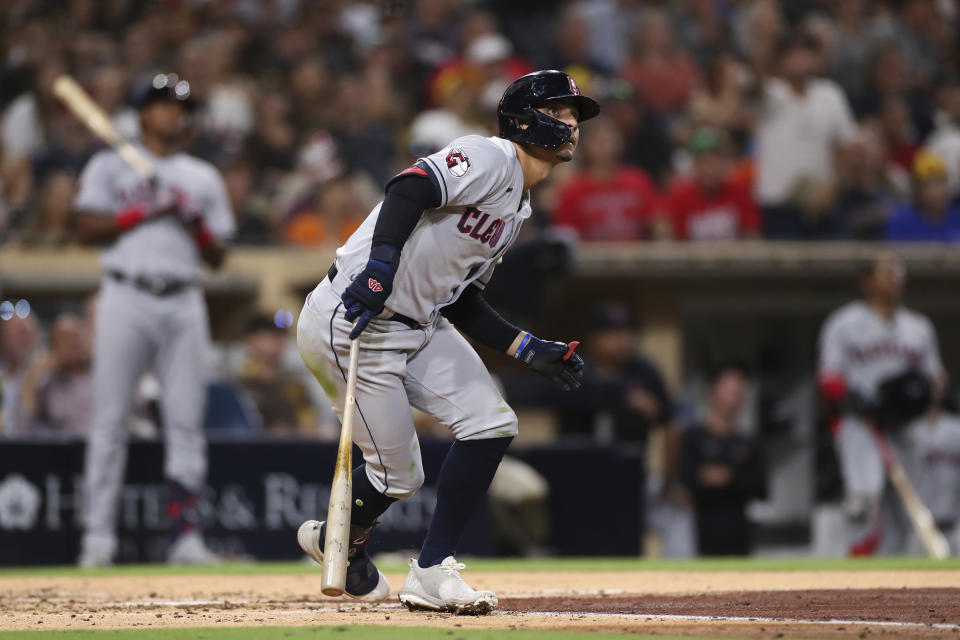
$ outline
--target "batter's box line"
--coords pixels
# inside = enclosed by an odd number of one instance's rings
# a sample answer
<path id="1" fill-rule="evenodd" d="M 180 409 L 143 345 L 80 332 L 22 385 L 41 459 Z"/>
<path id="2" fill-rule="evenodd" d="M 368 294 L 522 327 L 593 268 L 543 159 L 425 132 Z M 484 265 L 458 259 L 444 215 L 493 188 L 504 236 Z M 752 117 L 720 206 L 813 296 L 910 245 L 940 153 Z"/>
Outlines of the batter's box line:
<path id="1" fill-rule="evenodd" d="M 942 623 L 929 623 L 886 621 L 831 619 L 822 620 L 760 617 L 690 615 L 678 614 L 656 614 L 562 611 L 541 611 L 531 612 L 495 610 L 492 614 L 503 615 L 517 615 L 559 617 L 613 618 L 640 619 L 647 621 L 715 622 L 752 622 L 818 625 L 857 625 L 899 628 L 929 628 L 956 631 L 960 631 L 960 624 Z"/>

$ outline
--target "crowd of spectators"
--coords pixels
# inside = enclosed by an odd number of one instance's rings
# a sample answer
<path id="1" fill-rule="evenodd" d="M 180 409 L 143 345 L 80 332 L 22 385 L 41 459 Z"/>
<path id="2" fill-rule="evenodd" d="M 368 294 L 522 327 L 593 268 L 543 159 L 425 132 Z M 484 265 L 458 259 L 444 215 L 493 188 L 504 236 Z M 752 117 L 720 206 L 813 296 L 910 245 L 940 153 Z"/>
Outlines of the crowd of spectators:
<path id="1" fill-rule="evenodd" d="M 0 317 L 0 438 L 84 438 L 89 434 L 92 402 L 92 345 L 97 297 L 93 295 L 79 311 L 61 311 L 44 324 L 24 306 L 23 313 Z M 249 318 L 241 341 L 217 343 L 208 355 L 209 382 L 204 426 L 210 432 L 228 436 L 267 437 L 336 438 L 340 431 L 322 389 L 304 368 L 285 324 L 281 326 L 270 316 L 258 313 Z M 162 421 L 158 382 L 150 371 L 138 383 L 133 414 L 126 425 L 134 436 L 153 438 L 160 432 Z"/>
<path id="2" fill-rule="evenodd" d="M 960 90 L 957 4 L 943 0 L 594 0 L 507 2 L 500 0 L 271 0 L 154 0 L 11 0 L 0 5 L 0 104 L 2 108 L 0 236 L 36 244 L 66 243 L 77 172 L 98 144 L 52 97 L 51 82 L 62 72 L 72 73 L 129 137 L 137 136 L 138 119 L 127 103 L 130 85 L 157 70 L 177 72 L 189 82 L 202 107 L 193 117 L 189 150 L 221 168 L 239 221 L 240 244 L 338 245 L 375 204 L 386 180 L 417 157 L 467 133 L 495 133 L 495 102 L 511 79 L 537 68 L 560 68 L 572 74 L 584 92 L 601 100 L 604 115 L 586 126 L 580 156 L 543 187 L 538 222 L 573 229 L 583 241 L 656 239 L 711 240 L 736 238 L 954 240 L 960 230 Z"/>

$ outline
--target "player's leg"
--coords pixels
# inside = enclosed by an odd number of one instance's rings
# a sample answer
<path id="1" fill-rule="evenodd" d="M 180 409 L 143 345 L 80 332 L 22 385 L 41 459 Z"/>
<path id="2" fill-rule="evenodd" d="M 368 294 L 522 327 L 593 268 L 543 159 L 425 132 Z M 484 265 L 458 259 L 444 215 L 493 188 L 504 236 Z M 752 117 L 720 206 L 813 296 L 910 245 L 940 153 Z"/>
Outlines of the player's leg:
<path id="1" fill-rule="evenodd" d="M 456 547 L 470 517 L 485 495 L 507 448 L 517 432 L 517 417 L 505 402 L 476 352 L 446 320 L 440 323 L 428 344 L 411 358 L 407 366 L 406 388 L 411 404 L 433 416 L 453 431 L 456 439 L 445 457 L 438 480 L 436 508 L 418 562 L 413 565 L 400 598 L 410 606 L 485 612 L 496 606 L 497 598 L 489 591 L 476 592 L 460 579 L 456 569 L 463 567 L 453 559 Z M 441 596 L 439 586 L 446 582 Z"/>
<path id="2" fill-rule="evenodd" d="M 848 416 L 841 421 L 835 437 L 835 446 L 844 486 L 844 496 L 847 518 L 849 547 L 851 555 L 872 555 L 876 552 L 883 534 L 881 514 L 881 501 L 886 477 L 881 458 L 872 429 L 868 424 L 858 417 Z"/>
<path id="3" fill-rule="evenodd" d="M 353 432 L 354 441 L 364 454 L 364 462 L 353 471 L 353 503 L 351 515 L 351 558 L 347 578 L 347 593 L 366 600 L 380 600 L 388 594 L 389 586 L 373 565 L 366 553 L 366 540 L 378 517 L 396 500 L 413 495 L 423 483 L 423 468 L 409 404 L 402 381 L 407 354 L 423 343 L 423 333 L 374 322 L 363 335 L 359 360 L 356 396 L 357 407 Z M 325 284 L 310 294 L 298 321 L 298 346 L 304 361 L 325 390 L 338 417 L 342 417 L 349 352 L 349 323 L 344 320 L 339 300 Z M 305 551 L 318 562 L 322 561 L 323 530 L 321 522 L 309 521 L 302 526 L 297 538 Z"/>
<path id="4" fill-rule="evenodd" d="M 101 290 L 96 310 L 93 365 L 92 416 L 85 454 L 84 477 L 84 534 L 79 564 L 86 566 L 110 564 L 116 552 L 116 524 L 118 503 L 126 461 L 127 422 L 136 388 L 151 353 L 149 330 L 150 314 L 138 305 L 137 293 L 116 283 L 106 282 Z"/>
<path id="5" fill-rule="evenodd" d="M 165 449 L 164 474 L 168 487 L 168 511 L 171 521 L 172 533 L 168 561 L 179 564 L 215 564 L 220 560 L 204 544 L 200 528 L 198 504 L 207 474 L 207 454 L 203 423 L 207 377 L 205 369 L 205 358 L 209 345 L 208 319 L 201 290 L 190 290 L 158 301 L 163 309 L 158 328 L 158 349 L 155 366 L 161 389 L 161 408 Z"/>

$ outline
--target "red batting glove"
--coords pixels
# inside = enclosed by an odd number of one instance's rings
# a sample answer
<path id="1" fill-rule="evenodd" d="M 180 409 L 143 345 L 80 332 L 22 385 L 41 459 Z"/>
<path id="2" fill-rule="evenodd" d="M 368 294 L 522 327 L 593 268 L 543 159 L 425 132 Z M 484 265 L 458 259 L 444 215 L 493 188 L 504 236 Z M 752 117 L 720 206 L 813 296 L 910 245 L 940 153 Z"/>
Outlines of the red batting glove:
<path id="1" fill-rule="evenodd" d="M 149 210 L 145 204 L 137 204 L 129 207 L 118 212 L 115 218 L 116 228 L 122 233 L 128 231 L 143 222 L 149 216 Z"/>
<path id="2" fill-rule="evenodd" d="M 211 246 L 215 243 L 215 238 L 211 232 L 205 227 L 202 220 L 198 220 L 196 224 L 196 231 L 194 237 L 197 245 L 201 250 Z"/>

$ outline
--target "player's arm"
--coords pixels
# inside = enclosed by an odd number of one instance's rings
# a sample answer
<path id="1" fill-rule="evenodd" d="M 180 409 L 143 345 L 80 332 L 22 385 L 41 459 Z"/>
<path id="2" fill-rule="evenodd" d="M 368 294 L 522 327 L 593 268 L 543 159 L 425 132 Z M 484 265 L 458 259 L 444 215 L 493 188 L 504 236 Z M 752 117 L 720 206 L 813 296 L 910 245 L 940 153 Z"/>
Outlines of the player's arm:
<path id="1" fill-rule="evenodd" d="M 108 244 L 124 233 L 151 219 L 170 211 L 170 202 L 163 203 L 155 195 L 152 184 L 149 191 L 152 195 L 149 201 L 126 206 L 118 210 L 114 182 L 115 167 L 111 168 L 111 157 L 109 153 L 101 153 L 94 156 L 86 166 L 79 180 L 79 191 L 73 204 L 73 222 L 74 231 L 79 241 L 84 244 Z"/>
<path id="2" fill-rule="evenodd" d="M 568 390 L 581 388 L 583 360 L 575 351 L 577 344 L 542 340 L 514 326 L 493 309 L 483 297 L 480 289 L 471 283 L 455 302 L 441 309 L 441 313 L 466 335 L 487 346 L 523 361 L 533 370 L 556 382 Z"/>
<path id="3" fill-rule="evenodd" d="M 89 211 L 75 210 L 73 216 L 73 224 L 76 237 L 82 244 L 91 245 L 98 245 L 109 244 L 125 231 L 118 224 L 117 218 Z"/>
<path id="4" fill-rule="evenodd" d="M 385 195 L 374 230 L 370 255 L 366 267 L 345 290 L 342 297 L 345 308 L 345 318 L 349 321 L 358 320 L 350 335 L 353 340 L 365 329 L 371 319 L 382 312 L 386 301 L 392 291 L 393 281 L 399 265 L 402 249 L 418 222 L 424 210 L 439 207 L 441 202 L 441 191 L 435 177 L 418 163 L 392 179 L 387 186 Z"/>
<path id="5" fill-rule="evenodd" d="M 861 391 L 850 386 L 847 373 L 847 354 L 843 316 L 830 316 L 824 326 L 820 340 L 818 387 L 831 422 L 837 420 L 844 413 L 848 411 L 861 415 L 870 415 L 875 412 L 877 401 L 875 397 L 865 395 Z"/>
<path id="6" fill-rule="evenodd" d="M 236 232 L 236 218 L 220 173 L 211 167 L 208 199 L 202 207 L 193 214 L 192 210 L 196 207 L 190 203 L 188 194 L 175 189 L 177 196 L 178 207 L 181 211 L 181 219 L 185 221 L 195 240 L 201 260 L 211 268 L 215 270 L 221 267 L 227 255 L 229 241 Z"/>

